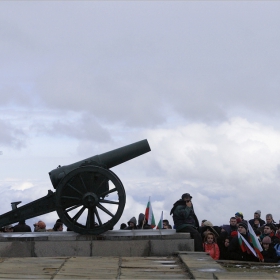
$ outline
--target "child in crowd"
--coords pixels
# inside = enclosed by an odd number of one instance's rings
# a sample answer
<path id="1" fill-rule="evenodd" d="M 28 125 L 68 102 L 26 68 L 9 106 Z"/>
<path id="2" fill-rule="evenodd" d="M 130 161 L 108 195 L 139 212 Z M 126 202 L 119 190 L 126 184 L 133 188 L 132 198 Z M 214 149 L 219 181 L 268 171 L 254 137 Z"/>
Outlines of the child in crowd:
<path id="1" fill-rule="evenodd" d="M 214 233 L 210 232 L 209 231 L 205 237 L 205 239 L 203 245 L 204 251 L 210 255 L 213 259 L 218 260 L 220 256 L 220 253 L 219 248 L 215 240 L 215 236 Z"/>
<path id="2" fill-rule="evenodd" d="M 262 247 L 263 249 L 262 254 L 264 258 L 264 262 L 275 263 L 279 262 L 278 261 L 275 249 L 274 248 L 271 243 L 271 238 L 269 236 L 265 236 L 262 241 Z"/>

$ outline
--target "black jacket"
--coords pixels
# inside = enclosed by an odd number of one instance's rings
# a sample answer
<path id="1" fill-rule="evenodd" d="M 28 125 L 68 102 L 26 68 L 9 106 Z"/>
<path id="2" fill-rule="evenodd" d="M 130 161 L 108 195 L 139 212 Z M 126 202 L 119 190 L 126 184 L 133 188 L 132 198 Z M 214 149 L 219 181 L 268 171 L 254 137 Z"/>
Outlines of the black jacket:
<path id="1" fill-rule="evenodd" d="M 177 231 L 185 227 L 186 226 L 192 226 L 196 228 L 197 230 L 199 227 L 199 223 L 196 214 L 195 214 L 193 206 L 189 207 L 186 206 L 186 202 L 182 198 L 174 203 L 173 207 L 170 212 L 170 215 L 173 215 L 173 220 Z"/>
<path id="2" fill-rule="evenodd" d="M 264 258 L 264 262 L 272 263 L 276 263 L 278 262 L 278 258 L 275 250 L 274 248 L 270 243 L 270 245 L 267 251 L 264 250 L 261 252 Z"/>
<path id="3" fill-rule="evenodd" d="M 235 236 L 231 241 L 229 246 L 228 248 L 229 258 L 230 260 L 247 261 L 252 261 L 252 262 L 256 261 L 256 262 L 260 260 L 256 257 L 250 252 L 248 253 L 247 251 L 243 252 L 239 243 L 238 236 Z M 246 235 L 242 235 L 248 242 L 253 248 L 252 244 L 250 244 Z"/>
<path id="4" fill-rule="evenodd" d="M 125 228 L 124 229 L 124 230 L 128 230 L 137 229 L 137 224 L 136 226 L 137 222 L 135 217 L 133 217 L 127 222 L 128 226 Z M 130 225 L 130 223 L 133 223 L 134 225 L 132 228 Z"/>
<path id="5" fill-rule="evenodd" d="M 18 225 L 14 226 L 13 231 L 16 232 L 31 232 L 31 230 L 30 226 L 29 226 L 24 223 L 18 223 Z"/>
<path id="6" fill-rule="evenodd" d="M 249 220 L 249 222 L 253 229 L 254 227 L 254 219 L 250 219 L 252 220 Z M 264 225 L 265 224 L 267 223 L 263 220 L 261 218 L 260 221 L 260 227 Z"/>
<path id="7" fill-rule="evenodd" d="M 146 223 L 143 225 L 143 223 L 145 216 L 143 213 L 140 213 L 138 218 L 138 222 L 137 229 L 152 229 L 152 227 Z"/>

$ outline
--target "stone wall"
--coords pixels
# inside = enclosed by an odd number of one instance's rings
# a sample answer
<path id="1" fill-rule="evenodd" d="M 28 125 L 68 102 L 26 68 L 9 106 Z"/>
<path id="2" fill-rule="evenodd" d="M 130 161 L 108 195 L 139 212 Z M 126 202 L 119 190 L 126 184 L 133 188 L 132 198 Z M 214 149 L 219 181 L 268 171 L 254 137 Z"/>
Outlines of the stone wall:
<path id="1" fill-rule="evenodd" d="M 72 232 L 19 233 L 5 233 L 0 234 L 0 257 L 43 257 L 76 256 L 116 256 L 120 257 L 161 256 L 171 255 L 174 251 L 194 251 L 194 243 L 188 233 L 177 233 L 165 234 L 151 234 L 145 235 L 146 231 L 142 234 L 138 231 L 136 234 L 132 230 L 130 236 L 127 230 L 123 236 L 124 231 L 119 231 L 119 234 L 112 230 L 112 234 L 108 233 L 98 236 L 86 235 L 82 235 Z"/>

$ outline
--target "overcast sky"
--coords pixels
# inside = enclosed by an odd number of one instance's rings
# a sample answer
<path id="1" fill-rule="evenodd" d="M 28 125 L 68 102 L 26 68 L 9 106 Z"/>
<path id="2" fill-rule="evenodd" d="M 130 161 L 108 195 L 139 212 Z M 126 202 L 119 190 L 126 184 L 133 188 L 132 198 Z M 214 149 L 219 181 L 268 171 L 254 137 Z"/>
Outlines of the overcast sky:
<path id="1" fill-rule="evenodd" d="M 276 1 L 169 1 L 130 1 L 78 1 L 0 1 L 0 136 L 0 163 L 0 214 L 11 210 L 10 202 L 20 200 L 25 204 L 46 195 L 48 190 L 53 188 L 47 173 L 59 165 L 64 165 L 144 139 L 148 140 L 153 151 L 112 169 L 121 179 L 126 190 L 127 202 L 123 215 L 117 226 L 144 211 L 150 195 L 157 223 L 162 210 L 166 219 L 172 220 L 169 212 L 173 204 L 183 193 L 188 192 L 193 196 L 194 207 L 199 220 L 206 219 L 217 225 L 228 223 L 230 217 L 238 211 L 243 212 L 245 219 L 252 219 L 254 211 L 261 210 L 263 219 L 267 213 L 272 213 L 277 223 L 280 218 L 279 208 L 280 150 L 280 19 L 279 14 L 280 2 Z M 26 221 L 30 225 L 40 218 L 45 220 L 50 229 L 58 215 L 53 213 Z"/>

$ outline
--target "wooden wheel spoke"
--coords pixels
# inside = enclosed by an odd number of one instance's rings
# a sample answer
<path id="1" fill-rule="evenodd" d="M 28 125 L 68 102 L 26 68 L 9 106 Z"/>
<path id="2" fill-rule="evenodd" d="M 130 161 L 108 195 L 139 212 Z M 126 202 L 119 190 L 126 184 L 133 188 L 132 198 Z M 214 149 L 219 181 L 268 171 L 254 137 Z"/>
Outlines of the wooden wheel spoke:
<path id="1" fill-rule="evenodd" d="M 96 188 L 93 190 L 92 191 L 96 193 L 97 193 L 98 190 L 107 179 L 105 178 L 104 178 L 97 187 L 98 188 Z M 93 189 L 93 186 L 92 187 Z"/>
<path id="2" fill-rule="evenodd" d="M 115 204 L 119 205 L 119 202 L 117 201 L 112 201 L 103 199 L 99 199 L 99 202 L 111 204 Z"/>
<path id="3" fill-rule="evenodd" d="M 113 217 L 115 216 L 112 214 L 112 213 L 99 203 L 98 203 L 97 207 L 99 208 L 110 216 Z"/>
<path id="4" fill-rule="evenodd" d="M 97 218 L 98 222 L 100 226 L 103 224 L 100 218 L 97 208 L 95 206 L 94 210 L 95 208 L 94 212 Z"/>
<path id="5" fill-rule="evenodd" d="M 83 196 L 83 193 L 81 192 L 69 183 L 66 185 L 68 186 L 74 190 L 78 193 Z"/>
<path id="6" fill-rule="evenodd" d="M 87 229 L 93 229 L 95 225 L 94 211 L 93 208 L 89 208 L 88 211 L 88 213 L 86 225 Z"/>
<path id="7" fill-rule="evenodd" d="M 65 213 L 73 210 L 74 209 L 75 209 L 83 204 L 78 204 L 74 206 L 73 206 L 68 209 L 65 209 L 64 211 Z"/>
<path id="8" fill-rule="evenodd" d="M 76 214 L 72 219 L 73 219 L 73 221 L 77 222 L 77 221 L 80 217 L 86 208 L 83 206 Z"/>
<path id="9" fill-rule="evenodd" d="M 71 199 L 80 201 L 80 198 L 76 197 L 66 196 L 61 196 L 61 198 Z"/>
<path id="10" fill-rule="evenodd" d="M 117 191 L 117 188 L 113 188 L 115 189 L 112 189 L 102 193 L 103 194 L 99 194 L 99 197 L 104 197 L 110 193 Z"/>
<path id="11" fill-rule="evenodd" d="M 82 185 L 86 192 L 88 192 L 89 191 L 86 186 L 83 179 L 79 173 L 79 178 L 82 184 Z"/>

